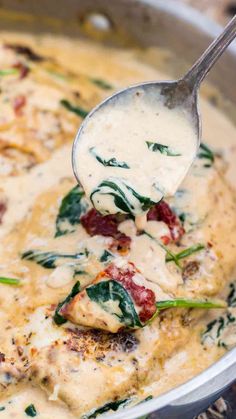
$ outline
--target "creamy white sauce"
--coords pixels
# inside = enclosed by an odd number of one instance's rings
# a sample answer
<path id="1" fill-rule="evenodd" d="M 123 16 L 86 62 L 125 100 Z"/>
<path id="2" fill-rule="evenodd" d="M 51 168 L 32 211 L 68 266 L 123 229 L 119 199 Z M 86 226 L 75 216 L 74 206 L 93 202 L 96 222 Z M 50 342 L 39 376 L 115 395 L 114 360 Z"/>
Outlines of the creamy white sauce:
<path id="1" fill-rule="evenodd" d="M 24 175 L 1 179 L 1 188 L 8 201 L 8 207 L 0 232 L 2 240 L 1 259 L 1 271 L 5 273 L 12 270 L 12 274 L 20 272 L 31 285 L 32 289 L 15 289 L 1 284 L 1 326 L 3 332 L 1 338 L 2 350 L 7 353 L 13 347 L 8 342 L 8 334 L 12 338 L 14 334 L 9 327 L 20 321 L 25 322 L 22 313 L 15 313 L 17 299 L 23 307 L 30 302 L 35 313 L 29 314 L 23 333 L 32 333 L 29 348 L 35 347 L 40 350 L 63 338 L 65 332 L 45 317 L 44 304 L 56 303 L 66 295 L 67 275 L 63 266 L 61 271 L 44 271 L 36 265 L 26 267 L 19 258 L 19 253 L 26 248 L 40 248 L 48 250 L 65 250 L 74 252 L 87 247 L 99 258 L 104 242 L 98 237 L 87 237 L 86 233 L 79 228 L 77 233 L 53 240 L 54 224 L 58 206 L 55 201 L 61 199 L 68 190 L 64 190 L 58 195 L 47 197 L 52 193 L 48 189 L 59 183 L 62 188 L 62 177 L 72 175 L 70 164 L 70 145 L 58 151 L 47 163 L 39 165 Z M 155 326 L 139 331 L 140 342 L 145 348 L 138 359 L 146 375 L 147 370 L 151 373 L 150 386 L 145 389 L 140 388 L 140 397 L 151 394 L 156 395 L 177 385 L 182 383 L 214 362 L 223 352 L 216 347 L 204 350 L 199 343 L 199 331 L 196 329 L 196 337 L 176 343 L 175 336 L 182 332 L 177 322 L 167 336 L 168 324 L 161 331 Z M 41 37 L 42 53 L 54 56 L 78 72 L 104 78 L 119 87 L 145 79 L 165 79 L 166 76 L 137 61 L 131 53 L 113 51 L 87 43 L 49 37 Z M 164 252 L 153 240 L 135 235 L 136 229 L 133 221 L 127 220 L 118 227 L 132 237 L 131 258 L 149 282 L 149 287 L 155 291 L 158 299 L 167 299 L 181 284 L 181 276 L 164 263 Z M 207 183 L 210 179 L 205 173 L 195 173 L 184 181 L 183 188 L 188 190 L 183 200 L 181 209 L 193 213 L 198 224 L 210 213 L 213 233 L 212 240 L 218 240 L 218 252 L 224 255 L 222 266 L 227 266 L 227 262 L 233 251 L 221 240 L 225 238 L 225 230 L 219 227 L 220 222 L 218 213 L 214 213 L 215 206 L 219 209 L 218 202 L 212 202 L 211 192 L 206 200 Z M 70 396 L 78 399 L 82 405 L 86 399 L 93 400 L 95 406 L 99 395 L 107 390 L 107 401 L 112 393 L 114 382 L 130 381 L 127 362 L 120 362 L 117 368 L 119 374 L 115 377 L 107 367 L 107 372 L 96 370 L 98 364 L 93 364 L 93 369 L 89 369 L 89 365 L 81 360 L 81 369 L 77 384 L 73 380 L 72 371 L 68 374 L 68 380 L 71 384 Z M 0 417 L 22 419 L 26 417 L 24 410 L 32 402 L 35 406 L 39 416 L 45 419 L 56 417 L 69 419 L 76 416 L 58 400 L 50 402 L 45 392 L 28 382 L 16 395 L 2 401 L 5 410 L 0 413 Z M 204 101 L 203 106 L 203 138 L 216 149 L 223 150 L 227 159 L 231 160 L 229 175 L 235 185 L 235 128 L 223 114 Z M 193 280 L 190 285 L 197 296 L 201 289 L 214 293 L 214 274 L 212 278 L 211 266 L 214 262 L 210 253 L 203 285 L 196 286 L 197 281 Z M 168 232 L 166 225 L 149 221 L 145 229 L 158 240 Z M 147 364 L 147 359 L 157 342 L 164 344 L 163 359 L 163 371 L 159 367 L 159 349 L 155 363 Z M 44 191 L 47 196 L 42 198 L 42 205 L 31 219 L 30 212 L 35 205 L 35 201 Z M 226 216 L 225 209 L 229 208 L 229 203 L 219 187 L 219 196 L 222 201 L 222 219 Z M 210 236 L 207 232 L 208 225 L 198 230 L 197 240 L 201 241 Z M 34 105 L 48 106 L 47 97 L 41 96 L 39 88 L 39 100 L 34 99 Z M 101 169 L 116 170 L 112 168 L 104 168 L 94 159 L 92 163 L 98 177 Z M 70 356 L 69 351 L 59 364 L 62 374 Z M 87 86 L 82 83 L 79 87 L 89 103 L 90 98 Z M 57 384 L 49 393 L 53 398 L 60 397 Z M 10 238 L 7 250 L 4 237 L 11 229 L 15 230 Z M 7 51 L 0 49 L 0 60 L 7 61 Z M 164 156 L 149 152 L 153 159 L 164 159 Z M 27 215 L 28 225 L 16 225 Z M 90 266 L 93 278 L 100 268 Z M 192 243 L 191 239 L 191 233 L 186 238 L 186 246 Z M 169 157 L 169 161 L 178 162 L 180 157 Z M 174 346 L 169 358 L 165 351 Z M 28 36 L 26 41 L 33 44 L 32 37 Z M 141 154 L 141 162 L 146 167 L 146 162 Z M 15 250 L 14 241 L 17 238 L 19 243 Z M 16 43 L 21 37 L 18 33 L 15 37 Z M 46 359 L 46 368 L 50 368 L 50 362 Z M 218 267 L 217 276 L 223 279 Z M 175 199 L 174 204 L 179 204 L 181 200 Z M 106 158 L 113 157 L 107 151 Z M 226 235 L 231 236 L 229 226 Z M 161 143 L 156 136 L 153 140 Z M 108 53 L 112 60 L 107 60 Z M 126 159 L 122 154 L 119 159 Z M 201 253 L 197 256 L 201 261 Z M 68 293 L 71 287 L 68 283 Z M 78 52 L 74 55 L 75 47 Z M 9 40 L 8 34 L 4 37 Z"/>
<path id="2" fill-rule="evenodd" d="M 83 124 L 75 150 L 75 159 L 78 177 L 84 188 L 87 196 L 98 211 L 102 213 L 128 212 L 138 217 L 139 227 L 144 227 L 145 212 L 153 203 L 157 203 L 165 196 L 173 195 L 189 169 L 197 151 L 197 135 L 186 114 L 181 108 L 169 109 L 164 103 L 162 97 L 155 88 L 151 87 L 146 90 L 142 88 L 134 88 L 127 94 L 116 96 L 109 102 L 93 113 Z"/>
<path id="3" fill-rule="evenodd" d="M 0 179 L 0 187 L 7 199 L 9 206 L 4 218 L 4 222 L 0 230 L 0 238 L 12 229 L 15 223 L 19 221 L 29 212 L 32 205 L 36 198 L 45 190 L 45 186 L 48 187 L 52 186 L 58 182 L 58 179 L 72 175 L 71 171 L 70 158 L 71 146 L 66 146 L 56 152 L 50 160 L 33 168 L 30 173 L 24 174 L 16 178 L 12 177 Z M 63 165 L 63 173 L 61 168 Z"/>

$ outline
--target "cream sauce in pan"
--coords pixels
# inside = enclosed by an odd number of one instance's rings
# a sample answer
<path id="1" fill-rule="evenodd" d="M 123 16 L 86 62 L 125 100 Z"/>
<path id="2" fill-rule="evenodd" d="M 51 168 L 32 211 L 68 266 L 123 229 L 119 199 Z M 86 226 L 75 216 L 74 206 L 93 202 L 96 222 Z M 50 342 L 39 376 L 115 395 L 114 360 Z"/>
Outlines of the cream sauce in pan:
<path id="1" fill-rule="evenodd" d="M 65 99 L 73 106 L 88 111 L 114 90 L 141 80 L 170 78 L 139 61 L 135 52 L 109 49 L 85 42 L 60 38 L 13 35 L 5 33 L 1 37 L 4 43 L 27 44 L 42 56 L 56 57 L 60 64 L 53 61 L 32 61 L 8 48 L 0 47 L 0 69 L 10 69 L 20 62 L 30 68 L 27 77 L 21 78 L 13 74 L 1 77 L 1 119 L 0 123 L 1 201 L 6 207 L 0 228 L 1 239 L 0 276 L 18 278 L 22 286 L 1 285 L 0 301 L 1 319 L 0 352 L 6 356 L 0 363 L 1 393 L 0 418 L 26 418 L 25 409 L 32 404 L 42 419 L 80 417 L 112 401 L 130 399 L 130 406 L 150 395 L 158 395 L 189 379 L 217 360 L 225 351 L 224 343 L 229 348 L 235 344 L 234 320 L 228 325 L 228 316 L 235 317 L 234 308 L 222 314 L 224 321 L 224 330 L 216 340 L 219 312 L 179 311 L 170 310 L 143 329 L 118 338 L 101 333 L 93 334 L 68 322 L 60 326 L 55 325 L 52 318 L 56 305 L 66 297 L 78 278 L 84 287 L 105 267 L 100 258 L 114 244 L 111 238 L 100 235 L 90 236 L 80 224 L 68 224 L 68 220 L 59 220 L 57 226 L 61 232 L 70 231 L 55 237 L 57 217 L 62 200 L 75 185 L 70 162 L 71 144 L 81 119 L 60 102 Z M 181 270 L 172 262 L 166 264 L 166 252 L 148 235 L 139 235 L 132 219 L 123 219 L 118 230 L 131 238 L 130 250 L 124 254 L 114 251 L 115 258 L 132 261 L 143 274 L 160 301 L 175 297 L 198 298 L 228 296 L 236 256 L 235 243 L 236 236 L 235 195 L 224 178 L 235 184 L 236 131 L 231 121 L 203 99 L 202 104 L 204 142 L 215 151 L 223 154 L 224 159 L 215 155 L 214 165 L 209 157 L 199 157 L 174 197 L 167 201 L 183 221 L 185 232 L 179 244 L 169 241 L 168 247 L 174 254 L 201 242 L 205 248 L 181 260 Z M 73 260 L 58 258 L 53 269 L 48 269 L 31 260 L 22 259 L 22 252 L 33 250 L 63 254 L 83 253 L 79 261 L 79 270 L 86 274 L 75 275 Z M 145 229 L 157 241 L 167 237 L 170 241 L 170 232 L 166 222 L 149 220 Z M 104 175 L 103 168 L 91 153 L 85 158 L 92 163 L 97 176 L 94 182 L 100 181 Z M 106 159 L 113 157 L 103 143 L 99 151 Z M 156 159 L 179 158 L 149 152 Z M 101 88 L 101 79 L 113 87 L 109 89 Z M 121 153 L 116 158 L 123 161 L 127 157 Z M 206 325 L 215 322 L 208 333 Z M 165 144 L 177 148 L 175 142 Z"/>

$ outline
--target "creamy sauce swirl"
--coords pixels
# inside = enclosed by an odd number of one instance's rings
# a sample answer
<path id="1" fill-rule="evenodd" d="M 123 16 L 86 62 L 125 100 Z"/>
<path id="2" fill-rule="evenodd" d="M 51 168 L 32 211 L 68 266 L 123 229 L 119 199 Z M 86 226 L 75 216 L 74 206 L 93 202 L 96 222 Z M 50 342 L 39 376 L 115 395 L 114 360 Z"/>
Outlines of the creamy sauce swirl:
<path id="1" fill-rule="evenodd" d="M 151 85 L 145 88 L 137 87 L 128 90 L 128 94 L 121 94 L 106 103 L 88 117 L 82 127 L 75 151 L 75 160 L 78 177 L 83 186 L 87 196 L 98 211 L 104 214 L 113 214 L 118 212 L 129 213 L 135 216 L 141 216 L 153 205 L 158 202 L 164 197 L 173 195 L 189 169 L 197 152 L 197 135 L 183 108 L 168 109 L 157 89 Z M 141 227 L 143 227 L 143 222 L 141 218 Z"/>

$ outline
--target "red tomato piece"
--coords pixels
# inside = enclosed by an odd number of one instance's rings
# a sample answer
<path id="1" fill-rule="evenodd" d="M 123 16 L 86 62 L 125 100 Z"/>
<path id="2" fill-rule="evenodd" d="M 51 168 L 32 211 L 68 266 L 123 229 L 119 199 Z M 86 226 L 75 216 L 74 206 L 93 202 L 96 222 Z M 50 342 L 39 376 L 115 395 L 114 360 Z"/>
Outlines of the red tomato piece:
<path id="1" fill-rule="evenodd" d="M 106 237 L 112 237 L 114 240 L 111 248 L 115 248 L 120 251 L 128 250 L 130 248 L 131 238 L 122 233 L 118 230 L 118 226 L 121 221 L 123 221 L 124 217 L 117 215 L 109 215 L 103 216 L 92 207 L 86 214 L 81 217 L 80 221 L 82 225 L 90 236 L 99 235 Z"/>
<path id="2" fill-rule="evenodd" d="M 172 240 L 176 242 L 178 242 L 181 238 L 185 232 L 185 231 L 181 222 L 177 215 L 174 212 L 166 202 L 162 200 L 162 201 L 157 204 L 151 208 L 148 212 L 147 217 L 148 220 L 162 221 L 167 224 L 169 228 Z"/>
<path id="3" fill-rule="evenodd" d="M 24 95 L 19 95 L 15 97 L 13 102 L 13 106 L 15 113 L 17 116 L 21 116 L 23 114 L 22 110 L 26 103 L 26 99 Z"/>
<path id="4" fill-rule="evenodd" d="M 139 285 L 134 282 L 133 277 L 139 272 L 133 264 L 129 262 L 128 267 L 123 268 L 119 268 L 113 264 L 109 265 L 104 272 L 106 276 L 122 284 L 124 288 L 128 291 L 132 298 L 135 304 L 141 309 L 139 313 L 139 317 L 141 322 L 145 322 L 149 320 L 153 316 L 156 311 L 156 298 L 154 292 L 150 289 L 146 288 L 145 286 Z"/>

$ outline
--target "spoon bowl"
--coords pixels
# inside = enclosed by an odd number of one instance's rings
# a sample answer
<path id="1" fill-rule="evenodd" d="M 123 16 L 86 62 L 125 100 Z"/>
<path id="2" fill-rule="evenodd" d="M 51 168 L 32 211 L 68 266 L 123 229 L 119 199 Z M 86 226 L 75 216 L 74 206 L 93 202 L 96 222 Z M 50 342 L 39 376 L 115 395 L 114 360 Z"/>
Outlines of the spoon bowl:
<path id="1" fill-rule="evenodd" d="M 135 217 L 145 211 L 151 206 L 160 201 L 164 196 L 174 194 L 177 188 L 185 176 L 197 153 L 200 138 L 199 119 L 197 104 L 191 92 L 186 96 L 187 85 L 183 82 L 165 82 L 161 83 L 149 82 L 132 86 L 115 94 L 107 99 L 94 109 L 84 121 L 80 129 L 74 144 L 73 155 L 73 164 L 76 177 L 82 184 L 87 195 L 96 209 L 102 213 L 112 213 L 121 212 L 132 213 Z M 108 194 L 113 196 L 116 195 L 114 201 L 108 200 Z"/>
<path id="2" fill-rule="evenodd" d="M 198 146 L 200 145 L 201 135 L 201 121 L 199 109 L 197 88 L 192 89 L 188 83 L 184 78 L 176 81 L 161 81 L 163 82 L 150 81 L 133 85 L 118 91 L 101 102 L 97 106 L 92 109 L 81 125 L 74 140 L 72 151 L 72 165 L 75 177 L 80 182 L 79 178 L 76 155 L 77 146 L 81 136 L 82 132 L 84 132 L 89 122 L 95 115 L 95 113 L 101 110 L 105 110 L 109 106 L 115 106 L 116 102 L 123 100 L 132 102 L 132 98 L 141 91 L 145 90 L 148 95 L 150 91 L 152 96 L 156 96 L 162 99 L 167 108 L 172 109 L 176 107 L 182 107 L 185 114 L 193 126 L 198 140 Z"/>

